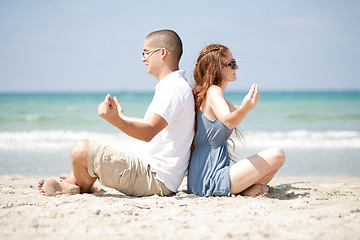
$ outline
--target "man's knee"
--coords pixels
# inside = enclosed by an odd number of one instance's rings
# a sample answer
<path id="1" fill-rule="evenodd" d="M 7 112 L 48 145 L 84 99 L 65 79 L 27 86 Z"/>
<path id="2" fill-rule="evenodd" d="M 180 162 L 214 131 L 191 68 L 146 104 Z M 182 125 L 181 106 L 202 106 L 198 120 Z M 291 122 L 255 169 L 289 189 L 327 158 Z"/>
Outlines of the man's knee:
<path id="1" fill-rule="evenodd" d="M 73 148 L 72 146 L 71 155 L 71 159 L 74 165 L 75 164 L 82 164 L 86 163 L 87 159 L 89 142 L 88 140 L 81 140 L 74 144 Z"/>

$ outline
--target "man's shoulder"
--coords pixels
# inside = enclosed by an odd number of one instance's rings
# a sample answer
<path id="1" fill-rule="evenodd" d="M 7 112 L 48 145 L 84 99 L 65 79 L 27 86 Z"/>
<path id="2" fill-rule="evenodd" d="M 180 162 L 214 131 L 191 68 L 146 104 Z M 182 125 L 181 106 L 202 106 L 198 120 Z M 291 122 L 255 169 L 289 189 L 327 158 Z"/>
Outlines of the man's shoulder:
<path id="1" fill-rule="evenodd" d="M 187 81 L 185 77 L 185 71 L 181 70 L 178 70 L 171 73 L 166 76 L 161 80 L 160 81 L 158 85 L 173 85 L 177 83 L 179 84 L 183 82 L 186 82 L 187 84 Z"/>
<path id="2" fill-rule="evenodd" d="M 187 93 L 192 92 L 192 90 L 188 82 L 184 76 L 179 74 L 171 74 L 173 75 L 169 76 L 165 79 L 164 79 L 158 84 L 157 89 L 161 89 L 165 91 L 174 91 L 179 92 L 184 94 Z"/>

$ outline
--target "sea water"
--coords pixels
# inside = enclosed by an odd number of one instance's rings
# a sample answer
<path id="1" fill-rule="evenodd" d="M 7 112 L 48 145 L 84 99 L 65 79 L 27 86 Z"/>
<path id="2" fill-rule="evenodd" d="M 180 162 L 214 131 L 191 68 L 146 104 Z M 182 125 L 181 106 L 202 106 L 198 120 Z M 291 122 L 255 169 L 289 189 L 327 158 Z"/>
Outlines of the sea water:
<path id="1" fill-rule="evenodd" d="M 287 157 L 286 163 L 278 174 L 287 175 L 326 175 L 347 176 L 360 175 L 360 92 L 261 92 L 258 106 L 252 110 L 238 128 L 243 136 L 243 140 L 238 140 L 233 136 L 236 144 L 235 155 L 238 160 L 254 154 L 266 148 L 276 146 L 283 148 Z M 137 143 L 97 115 L 98 104 L 103 101 L 107 93 L 0 93 L 0 175 L 9 174 L 18 174 L 36 176 L 49 176 L 68 171 L 70 167 L 70 151 L 73 144 L 77 141 L 90 135 L 103 138 L 122 146 L 131 146 Z M 127 115 L 142 118 L 152 99 L 153 92 L 140 93 L 132 92 L 113 92 L 111 96 L 117 96 Z M 246 93 L 242 92 L 230 92 L 225 95 L 234 105 L 240 105 Z"/>

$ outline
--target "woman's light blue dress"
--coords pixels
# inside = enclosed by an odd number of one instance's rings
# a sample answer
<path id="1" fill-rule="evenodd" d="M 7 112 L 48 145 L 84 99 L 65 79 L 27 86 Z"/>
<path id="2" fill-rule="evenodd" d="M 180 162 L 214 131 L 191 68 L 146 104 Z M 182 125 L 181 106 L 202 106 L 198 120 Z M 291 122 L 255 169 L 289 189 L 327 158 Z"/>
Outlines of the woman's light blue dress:
<path id="1" fill-rule="evenodd" d="M 198 110 L 196 114 L 197 126 L 194 141 L 194 151 L 193 151 L 189 166 L 187 184 L 188 192 L 202 196 L 229 196 L 231 187 L 230 184 L 230 164 L 227 141 L 233 130 L 226 127 L 220 120 L 216 119 L 212 121 L 206 118 L 202 111 Z"/>

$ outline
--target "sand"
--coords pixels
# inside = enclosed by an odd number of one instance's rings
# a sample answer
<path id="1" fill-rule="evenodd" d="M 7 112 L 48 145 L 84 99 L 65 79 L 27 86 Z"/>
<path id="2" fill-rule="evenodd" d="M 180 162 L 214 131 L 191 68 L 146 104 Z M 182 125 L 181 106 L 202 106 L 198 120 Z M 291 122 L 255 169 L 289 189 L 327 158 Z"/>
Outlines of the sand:
<path id="1" fill-rule="evenodd" d="M 40 194 L 37 188 L 37 179 L 33 177 L 15 176 L 0 176 L 0 239 L 49 239 L 53 240 L 64 239 L 206 239 L 344 239 L 360 239 L 360 177 L 276 177 L 270 184 L 271 188 L 267 197 L 259 197 L 253 198 L 240 196 L 226 197 L 211 197 L 207 198 L 190 195 L 185 192 L 186 187 L 185 180 L 176 195 L 169 197 L 130 197 L 97 184 L 102 190 L 96 194 L 61 195 L 53 197 L 47 197 Z"/>

